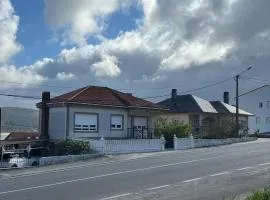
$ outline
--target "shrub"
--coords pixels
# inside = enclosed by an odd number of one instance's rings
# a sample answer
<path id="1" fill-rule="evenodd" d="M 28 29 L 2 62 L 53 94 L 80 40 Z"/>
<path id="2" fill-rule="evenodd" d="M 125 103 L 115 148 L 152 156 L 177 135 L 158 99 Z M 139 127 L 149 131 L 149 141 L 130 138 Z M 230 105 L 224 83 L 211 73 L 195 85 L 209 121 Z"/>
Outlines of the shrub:
<path id="1" fill-rule="evenodd" d="M 156 121 L 155 126 L 155 136 L 161 137 L 159 136 L 164 135 L 165 139 L 168 141 L 173 140 L 173 136 L 175 135 L 179 138 L 183 137 L 187 137 L 190 135 L 191 131 L 192 130 L 191 125 L 183 123 L 184 122 L 174 121 L 168 121 L 168 120 L 164 118 L 160 118 Z"/>
<path id="2" fill-rule="evenodd" d="M 226 123 L 222 123 L 224 124 L 215 128 L 206 135 L 201 138 L 205 139 L 221 139 L 232 138 L 239 137 L 239 135 L 237 133 L 235 123 L 230 121 L 226 121 Z"/>
<path id="3" fill-rule="evenodd" d="M 52 148 L 54 156 L 55 155 L 77 155 L 81 154 L 90 153 L 91 151 L 88 142 L 84 141 L 72 140 L 68 139 L 54 144 Z"/>
<path id="4" fill-rule="evenodd" d="M 270 200 L 270 188 L 268 187 L 265 188 L 261 191 L 256 191 L 247 197 L 246 200 Z"/>

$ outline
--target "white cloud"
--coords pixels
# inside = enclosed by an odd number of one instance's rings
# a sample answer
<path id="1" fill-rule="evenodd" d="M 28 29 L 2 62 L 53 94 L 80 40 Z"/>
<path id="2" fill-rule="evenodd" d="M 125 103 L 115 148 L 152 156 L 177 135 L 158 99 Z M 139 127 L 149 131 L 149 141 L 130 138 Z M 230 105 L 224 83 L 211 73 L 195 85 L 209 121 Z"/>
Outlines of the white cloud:
<path id="1" fill-rule="evenodd" d="M 63 80 L 61 81 L 66 80 L 70 80 L 76 78 L 76 76 L 74 74 L 70 73 L 62 72 L 58 72 L 56 76 L 56 79 Z"/>
<path id="2" fill-rule="evenodd" d="M 105 18 L 122 6 L 120 5 L 127 5 L 127 1 L 113 0 L 75 0 L 45 0 L 45 9 L 46 19 L 48 23 L 52 28 L 59 29 L 64 29 L 64 37 L 63 44 L 74 43 L 79 45 L 83 45 L 87 44 L 87 38 L 91 35 L 100 34 L 104 28 Z"/>
<path id="3" fill-rule="evenodd" d="M 14 14 L 14 9 L 11 4 L 9 0 L 0 0 L 0 64 L 6 62 L 13 56 L 21 50 L 21 45 L 17 43 L 16 38 L 17 40 L 16 35 L 18 28 L 19 22 L 19 18 L 18 16 Z"/>
<path id="4" fill-rule="evenodd" d="M 91 71 L 96 75 L 94 76 L 101 77 L 105 76 L 110 77 L 115 77 L 120 75 L 121 73 L 121 71 L 117 65 L 118 61 L 116 57 L 115 56 L 103 55 L 102 58 L 103 59 L 99 62 L 94 63 L 91 67 Z"/>
<path id="5" fill-rule="evenodd" d="M 61 50 L 55 59 L 45 58 L 31 65 L 19 68 L 11 67 L 11 79 L 24 81 L 29 80 L 34 83 L 47 82 L 53 82 L 58 85 L 66 84 L 65 80 L 69 79 L 69 84 L 75 87 L 89 84 L 106 85 L 117 88 L 123 88 L 123 81 L 125 84 L 124 88 L 138 87 L 143 89 L 136 92 L 143 96 L 151 96 L 167 94 L 169 89 L 144 91 L 146 88 L 178 87 L 180 92 L 203 85 L 215 82 L 221 79 L 229 77 L 249 65 L 253 65 L 252 74 L 262 77 L 269 73 L 268 64 L 270 60 L 270 50 L 269 46 L 270 34 L 269 11 L 269 0 L 261 0 L 257 1 L 251 0 L 222 0 L 218 1 L 208 0 L 168 0 L 164 1 L 152 0 L 138 0 L 140 8 L 144 14 L 142 18 L 138 20 L 137 27 L 132 30 L 124 32 L 112 39 L 105 38 L 102 34 L 104 30 L 106 19 L 114 12 L 121 8 L 126 1 L 98 1 L 99 8 L 95 10 L 94 1 L 81 0 L 77 1 L 63 1 L 46 0 L 46 17 L 48 24 L 56 30 L 64 31 L 65 42 L 75 43 L 75 45 Z M 216 98 L 221 96 L 220 91 L 234 89 L 234 82 L 232 81 L 226 85 L 222 85 L 216 93 L 212 90 L 200 94 L 212 96 L 219 94 Z M 87 40 L 90 35 L 97 36 L 102 39 L 99 44 L 87 44 Z M 249 85 L 243 79 L 240 86 Z M 82 19 L 82 23 L 78 23 Z"/>
<path id="6" fill-rule="evenodd" d="M 34 72 L 32 68 L 28 67 L 17 68 L 16 66 L 11 65 L 7 66 L 4 66 L 0 67 L 0 72 L 1 76 L 0 81 L 3 81 L 0 86 L 1 88 L 22 87 L 29 87 L 29 84 L 38 84 L 43 82 L 47 79 L 45 77 L 41 75 Z M 5 82 L 9 82 L 10 83 L 14 82 L 14 85 L 13 85 L 6 83 L 5 85 Z M 17 83 L 25 83 L 23 84 L 15 84 Z"/>

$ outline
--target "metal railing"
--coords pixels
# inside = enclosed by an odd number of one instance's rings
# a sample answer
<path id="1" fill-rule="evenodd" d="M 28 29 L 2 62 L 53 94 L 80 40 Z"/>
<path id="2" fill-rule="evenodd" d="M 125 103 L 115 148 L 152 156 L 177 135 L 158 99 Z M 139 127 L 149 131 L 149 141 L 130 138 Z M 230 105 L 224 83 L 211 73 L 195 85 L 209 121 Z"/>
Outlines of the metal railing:
<path id="1" fill-rule="evenodd" d="M 152 139 L 154 136 L 154 129 L 152 128 L 128 128 L 128 136 L 129 138 L 140 139 Z"/>

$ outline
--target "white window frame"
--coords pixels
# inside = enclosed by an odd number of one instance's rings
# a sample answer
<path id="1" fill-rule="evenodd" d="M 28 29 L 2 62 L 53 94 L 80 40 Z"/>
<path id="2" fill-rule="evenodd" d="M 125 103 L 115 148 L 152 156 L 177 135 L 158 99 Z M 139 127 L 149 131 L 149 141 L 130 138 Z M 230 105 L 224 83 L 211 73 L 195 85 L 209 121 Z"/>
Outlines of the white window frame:
<path id="1" fill-rule="evenodd" d="M 110 129 L 112 130 L 116 130 L 123 131 L 124 129 L 124 115 L 115 114 L 111 114 L 110 125 Z M 116 121 L 119 121 L 119 119 L 122 121 L 118 122 Z"/>
<path id="2" fill-rule="evenodd" d="M 75 114 L 74 112 L 74 126 L 73 128 L 74 132 L 83 133 L 97 133 L 99 129 L 99 115 L 96 113 L 80 113 L 76 112 Z M 84 122 L 76 122 L 76 116 L 80 116 L 81 114 L 81 118 L 87 118 L 87 116 L 89 117 L 89 121 L 86 120 L 88 119 L 81 120 L 83 119 L 77 120 L 80 121 L 86 121 Z"/>

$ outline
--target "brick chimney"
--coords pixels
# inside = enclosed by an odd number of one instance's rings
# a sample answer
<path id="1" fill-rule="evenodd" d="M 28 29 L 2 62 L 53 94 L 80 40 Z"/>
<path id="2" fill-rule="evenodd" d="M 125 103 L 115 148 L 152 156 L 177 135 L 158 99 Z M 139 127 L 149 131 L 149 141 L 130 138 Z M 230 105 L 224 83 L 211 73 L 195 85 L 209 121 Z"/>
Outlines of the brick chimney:
<path id="1" fill-rule="evenodd" d="M 224 92 L 223 98 L 223 102 L 227 104 L 229 104 L 229 92 Z"/>
<path id="2" fill-rule="evenodd" d="M 42 94 L 41 117 L 41 133 L 40 138 L 43 139 L 48 139 L 49 137 L 49 132 L 48 134 L 49 126 L 49 109 L 47 105 L 47 104 L 50 100 L 50 92 L 43 92 Z"/>

